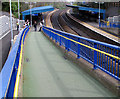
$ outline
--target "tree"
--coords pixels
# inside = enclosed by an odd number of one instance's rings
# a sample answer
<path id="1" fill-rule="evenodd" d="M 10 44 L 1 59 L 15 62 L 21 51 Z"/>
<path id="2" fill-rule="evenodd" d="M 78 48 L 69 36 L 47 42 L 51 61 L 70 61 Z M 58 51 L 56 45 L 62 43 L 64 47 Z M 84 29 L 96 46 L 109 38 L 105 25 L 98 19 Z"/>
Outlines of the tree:
<path id="1" fill-rule="evenodd" d="M 16 2 L 12 2 L 11 5 L 13 15 L 17 18 L 18 18 L 18 3 Z M 2 5 L 2 11 L 10 12 L 10 6 L 9 2 L 3 2 Z"/>
<path id="2" fill-rule="evenodd" d="M 3 2 L 2 5 L 2 11 L 4 11 L 9 12 L 10 6 L 9 7 L 9 2 Z"/>

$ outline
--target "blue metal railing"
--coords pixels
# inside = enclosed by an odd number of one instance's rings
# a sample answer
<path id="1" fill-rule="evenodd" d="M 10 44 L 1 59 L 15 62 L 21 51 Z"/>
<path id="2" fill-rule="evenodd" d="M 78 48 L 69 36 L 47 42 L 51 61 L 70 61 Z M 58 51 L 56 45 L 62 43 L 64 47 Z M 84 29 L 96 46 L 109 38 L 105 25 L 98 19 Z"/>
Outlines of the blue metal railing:
<path id="1" fill-rule="evenodd" d="M 100 22 L 100 27 L 113 28 L 120 28 L 120 22 L 110 22 L 106 21 L 108 22 L 105 21 L 104 22 Z"/>
<path id="2" fill-rule="evenodd" d="M 25 37 L 29 30 L 29 26 L 27 27 L 19 33 L 19 34 L 14 45 L 13 46 L 8 57 L 4 66 L 0 74 L 0 98 L 5 97 L 13 97 L 15 82 L 16 82 L 16 78 L 18 67 L 20 55 L 21 44 L 22 42 L 22 38 L 24 35 L 23 41 L 25 38 Z"/>
<path id="3" fill-rule="evenodd" d="M 77 58 L 81 58 L 80 57 L 86 60 L 92 64 L 93 64 L 93 68 L 96 69 L 98 68 L 110 75 L 116 79 L 120 81 L 120 48 L 117 46 L 105 43 L 90 39 L 78 36 L 61 31 L 47 27 L 43 26 L 43 29 L 44 33 L 54 40 L 55 40 L 56 44 L 58 41 L 60 46 L 64 46 L 67 51 L 71 51 L 77 55 Z"/>

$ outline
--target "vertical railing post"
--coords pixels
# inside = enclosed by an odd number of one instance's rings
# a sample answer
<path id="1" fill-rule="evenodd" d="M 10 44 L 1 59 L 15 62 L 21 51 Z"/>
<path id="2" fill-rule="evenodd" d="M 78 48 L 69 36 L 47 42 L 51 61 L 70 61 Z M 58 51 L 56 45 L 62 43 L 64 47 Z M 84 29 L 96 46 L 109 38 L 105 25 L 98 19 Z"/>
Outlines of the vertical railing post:
<path id="1" fill-rule="evenodd" d="M 78 48 L 77 57 L 79 60 L 80 56 L 80 44 L 78 44 Z M 80 42 L 80 38 L 78 38 L 78 42 Z"/>
<path id="2" fill-rule="evenodd" d="M 119 71 L 120 65 L 119 66 L 120 60 L 118 60 L 118 64 L 117 71 L 117 77 L 119 77 L 120 73 Z M 118 49 L 118 57 L 120 57 L 120 49 Z"/>
<path id="3" fill-rule="evenodd" d="M 49 37 L 50 39 L 50 32 L 48 30 Z"/>
<path id="4" fill-rule="evenodd" d="M 92 69 L 97 69 L 97 65 L 96 67 L 97 63 L 97 51 L 94 50 L 94 64 L 93 62 L 94 68 Z M 94 43 L 94 48 L 97 49 L 97 45 L 98 44 Z"/>
<path id="5" fill-rule="evenodd" d="M 55 42 L 57 43 L 57 34 L 55 34 L 56 36 Z"/>
<path id="6" fill-rule="evenodd" d="M 49 30 L 50 34 L 50 39 L 52 36 L 52 32 L 50 31 Z"/>
<path id="7" fill-rule="evenodd" d="M 51 31 L 52 35 L 52 40 L 54 40 L 54 33 L 52 32 Z"/>
<path id="8" fill-rule="evenodd" d="M 61 38 L 63 37 L 59 36 L 60 38 L 59 44 L 61 47 Z"/>
<path id="9" fill-rule="evenodd" d="M 110 23 L 110 29 L 112 26 L 111 21 Z"/>
<path id="10" fill-rule="evenodd" d="M 68 45 L 68 43 L 67 45 L 68 41 L 69 40 L 65 39 L 65 48 L 67 51 Z M 68 35 L 64 36 L 67 37 L 67 36 Z"/>
<path id="11" fill-rule="evenodd" d="M 101 21 L 99 24 L 99 27 L 101 27 Z"/>
<path id="12" fill-rule="evenodd" d="M 70 51 L 70 40 L 67 40 L 67 44 L 68 46 L 67 51 Z M 67 38 L 69 38 L 69 35 L 67 35 Z"/>

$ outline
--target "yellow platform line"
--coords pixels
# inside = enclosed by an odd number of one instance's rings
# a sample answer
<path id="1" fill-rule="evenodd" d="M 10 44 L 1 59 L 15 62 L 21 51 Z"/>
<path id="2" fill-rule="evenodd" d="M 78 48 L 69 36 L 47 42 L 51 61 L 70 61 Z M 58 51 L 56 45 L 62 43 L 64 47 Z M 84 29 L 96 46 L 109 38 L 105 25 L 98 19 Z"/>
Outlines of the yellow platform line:
<path id="1" fill-rule="evenodd" d="M 102 32 L 108 35 L 115 37 L 116 39 L 120 39 L 120 38 L 106 32 L 95 27 L 88 24 L 84 22 L 79 20 L 81 23 L 79 24 L 83 24 L 82 25 L 90 27 L 95 29 L 100 32 Z M 70 12 L 70 9 L 66 12 L 70 14 L 69 10 Z M 76 20 L 78 20 L 77 18 Z M 72 15 L 72 17 L 73 17 L 73 16 Z"/>
<path id="2" fill-rule="evenodd" d="M 120 38 L 113 35 L 101 30 L 88 24 L 84 22 L 81 22 L 86 25 L 87 25 L 92 28 L 96 29 L 97 31 L 102 32 L 106 34 L 110 35 L 116 38 L 117 39 L 118 39 Z"/>
<path id="3" fill-rule="evenodd" d="M 50 18 L 52 14 L 53 13 L 59 10 L 57 9 L 51 12 L 47 15 L 47 17 L 46 17 L 46 26 L 49 27 L 53 28 Z M 49 23 L 50 25 L 47 24 Z M 49 22 L 48 21 L 49 21 Z M 50 23 L 49 22 L 50 22 Z"/>

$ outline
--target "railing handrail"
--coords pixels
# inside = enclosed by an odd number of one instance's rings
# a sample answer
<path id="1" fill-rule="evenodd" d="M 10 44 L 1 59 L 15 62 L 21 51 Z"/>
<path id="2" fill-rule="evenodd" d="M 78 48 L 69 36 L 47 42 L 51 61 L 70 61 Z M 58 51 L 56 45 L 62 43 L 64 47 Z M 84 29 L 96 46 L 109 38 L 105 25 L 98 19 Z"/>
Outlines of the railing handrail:
<path id="1" fill-rule="evenodd" d="M 120 58 L 113 55 L 105 52 L 103 51 L 101 51 L 92 47 L 89 46 L 76 41 L 68 38 L 59 34 L 54 32 L 55 31 L 50 31 L 54 33 L 54 34 L 58 34 L 57 35 L 69 40 L 76 43 L 86 47 L 96 51 L 106 55 L 110 56 L 119 60 L 120 60 Z M 69 35 L 71 34 L 68 33 L 64 33 Z M 74 34 L 73 36 L 75 36 Z M 46 27 L 45 26 L 45 28 L 46 28 Z M 48 29 L 48 31 L 49 31 L 49 30 Z M 61 31 L 61 33 L 62 33 L 62 32 Z M 78 36 L 78 38 L 79 38 L 79 37 Z"/>
<path id="2" fill-rule="evenodd" d="M 2 88 L 0 88 L 0 94 L 1 92 L 0 97 L 0 98 L 5 97 L 6 97 L 9 86 L 11 80 L 12 74 L 14 70 L 15 67 L 14 67 L 16 59 L 18 53 L 18 49 L 20 45 L 21 39 L 22 35 L 23 37 L 24 30 L 25 30 L 30 27 L 27 27 L 21 31 L 18 35 L 15 43 L 12 48 L 8 57 L 0 73 L 0 83 L 2 83 Z"/>
<path id="3" fill-rule="evenodd" d="M 101 42 L 98 43 L 97 41 L 89 39 L 88 41 L 87 38 L 81 37 L 71 34 L 61 31 L 51 28 L 44 26 L 43 25 L 43 29 L 44 33 L 54 40 L 55 40 L 56 44 L 58 41 L 60 46 L 63 45 L 67 51 L 71 51 L 76 54 L 77 54 L 77 58 L 80 58 L 81 57 L 89 62 L 93 64 L 94 67 L 92 68 L 96 69 L 98 68 L 105 72 L 116 79 L 120 81 L 119 65 L 120 59 L 120 48 L 117 46 L 115 46 L 111 44 L 104 43 L 104 44 Z M 83 50 L 86 50 L 84 51 L 85 57 L 83 54 Z M 89 53 L 91 53 L 90 58 L 89 55 L 88 57 Z M 88 43 L 90 44 L 85 44 Z M 87 53 L 86 51 L 87 49 Z M 104 54 L 104 58 L 103 56 Z M 88 58 L 89 56 L 89 60 Z"/>
<path id="4" fill-rule="evenodd" d="M 88 38 L 82 37 L 83 36 L 78 36 L 73 34 L 62 31 L 62 33 L 60 30 L 54 29 L 55 31 L 65 34 L 73 36 L 84 40 L 90 41 L 90 42 L 99 44 L 109 47 L 120 50 L 119 46 L 114 45 L 103 42 L 102 42 Z M 53 30 L 51 28 L 44 26 L 43 27 Z"/>

